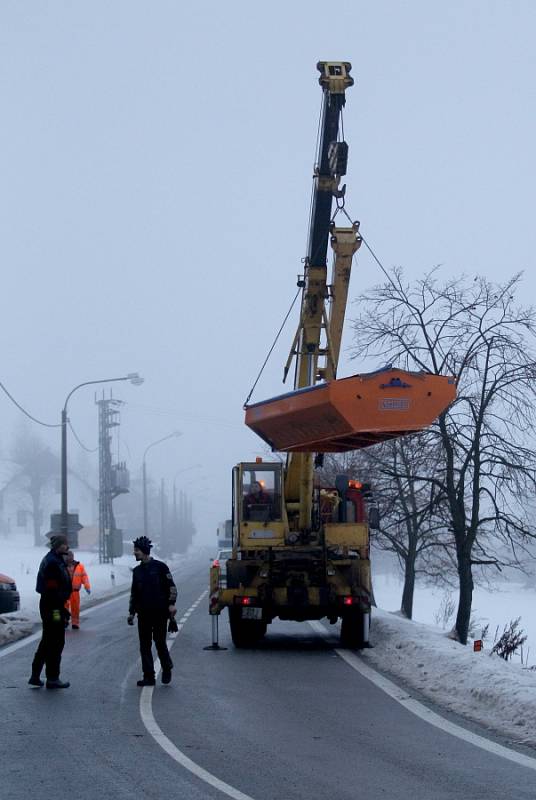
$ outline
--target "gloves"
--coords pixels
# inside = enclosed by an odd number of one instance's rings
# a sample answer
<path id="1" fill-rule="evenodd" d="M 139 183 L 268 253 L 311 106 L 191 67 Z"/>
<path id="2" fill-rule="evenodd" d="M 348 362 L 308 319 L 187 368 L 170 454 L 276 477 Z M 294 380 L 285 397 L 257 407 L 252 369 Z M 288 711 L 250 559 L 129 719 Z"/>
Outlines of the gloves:
<path id="1" fill-rule="evenodd" d="M 131 626 L 134 624 L 134 615 L 129 615 L 127 618 L 127 624 Z"/>
<path id="2" fill-rule="evenodd" d="M 86 593 L 89 595 L 91 594 L 91 590 L 89 588 L 85 588 Z"/>
<path id="3" fill-rule="evenodd" d="M 62 621 L 62 615 L 60 610 L 55 608 L 52 612 L 52 620 L 54 623 L 58 623 Z"/>

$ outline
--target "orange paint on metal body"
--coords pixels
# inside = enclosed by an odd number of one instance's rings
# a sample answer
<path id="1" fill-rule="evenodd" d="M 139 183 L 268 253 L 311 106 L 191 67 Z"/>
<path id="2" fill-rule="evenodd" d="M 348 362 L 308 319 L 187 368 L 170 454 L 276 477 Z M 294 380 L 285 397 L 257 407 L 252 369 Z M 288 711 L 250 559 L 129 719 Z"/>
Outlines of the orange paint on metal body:
<path id="1" fill-rule="evenodd" d="M 245 423 L 275 450 L 294 452 L 341 452 L 358 449 L 399 436 L 422 430 L 430 425 L 457 397 L 454 378 L 424 373 L 416 373 L 394 368 L 388 368 L 373 373 L 361 374 L 300 390 L 246 407 Z"/>

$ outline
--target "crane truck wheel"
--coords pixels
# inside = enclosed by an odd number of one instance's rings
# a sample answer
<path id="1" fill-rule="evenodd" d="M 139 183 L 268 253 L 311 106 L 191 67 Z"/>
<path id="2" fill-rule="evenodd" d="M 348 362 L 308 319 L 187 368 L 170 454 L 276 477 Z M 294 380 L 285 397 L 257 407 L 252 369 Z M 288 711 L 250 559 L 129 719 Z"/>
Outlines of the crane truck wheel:
<path id="1" fill-rule="evenodd" d="M 341 646 L 354 649 L 361 649 L 365 647 L 365 614 L 359 609 L 351 609 L 344 612 L 342 616 L 340 636 Z"/>
<path id="2" fill-rule="evenodd" d="M 244 648 L 251 647 L 258 643 L 265 635 L 267 628 L 267 622 L 260 620 L 245 620 L 241 618 L 241 609 L 237 608 L 229 607 L 229 620 L 232 640 L 235 648 Z"/>

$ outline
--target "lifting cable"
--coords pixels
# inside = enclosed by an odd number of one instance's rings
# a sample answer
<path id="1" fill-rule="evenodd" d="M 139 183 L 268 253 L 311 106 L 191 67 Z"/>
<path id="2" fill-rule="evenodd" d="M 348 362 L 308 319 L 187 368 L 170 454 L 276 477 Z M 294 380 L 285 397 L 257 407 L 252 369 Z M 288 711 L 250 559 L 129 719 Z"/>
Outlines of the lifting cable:
<path id="1" fill-rule="evenodd" d="M 302 287 L 299 287 L 288 311 L 272 344 L 250 391 L 244 403 L 243 408 L 246 408 L 253 393 L 272 352 L 287 321 L 298 297 L 302 291 Z"/>
<path id="2" fill-rule="evenodd" d="M 386 269 L 359 229 L 359 222 L 352 220 L 345 207 L 345 198 L 344 195 L 340 198 L 335 197 L 336 203 L 336 208 L 331 221 L 334 223 L 337 215 L 341 210 L 353 227 L 357 225 L 360 238 L 375 261 L 390 283 L 394 286 L 394 282 Z M 297 292 L 273 342 L 262 365 L 253 385 L 244 403 L 243 408 L 246 409 L 250 399 L 280 336 L 298 297 L 302 291 L 302 287 L 299 287 Z M 317 139 L 315 149 L 318 156 L 321 122 L 325 98 L 323 98 L 320 110 L 317 133 Z M 315 174 L 313 177 L 313 189 L 311 196 L 309 214 L 309 231 L 310 229 L 313 207 L 314 187 Z M 340 120 L 341 124 L 339 134 L 344 142 L 344 127 L 343 112 L 341 108 Z M 315 160 L 315 173 L 318 164 Z M 307 257 L 303 260 L 307 263 Z"/>
<path id="3" fill-rule="evenodd" d="M 391 285 L 395 286 L 394 282 L 386 269 L 362 233 L 360 227 L 360 222 L 352 220 L 345 207 L 345 196 L 341 198 L 336 198 L 336 208 L 331 221 L 333 225 L 340 210 L 346 217 L 352 226 L 357 226 L 360 238 L 372 257 L 379 267 Z"/>
<path id="4" fill-rule="evenodd" d="M 367 249 L 381 270 L 384 274 L 390 284 L 395 288 L 397 288 L 395 283 L 390 275 L 376 254 L 363 235 L 360 233 L 361 238 Z"/>
<path id="5" fill-rule="evenodd" d="M 319 165 L 318 161 L 320 145 L 322 121 L 324 110 L 325 97 L 323 95 L 318 118 L 314 157 L 314 172 L 312 180 L 313 181 L 310 199 L 309 212 L 309 222 L 308 229 L 310 234 L 313 206 L 316 175 Z M 287 321 L 290 314 L 299 295 L 304 290 L 300 286 L 297 292 L 279 330 L 258 374 L 254 383 L 247 397 L 243 407 L 246 408 L 260 378 L 270 356 Z M 305 268 L 304 273 L 307 269 L 307 256 L 302 259 Z M 306 252 L 309 248 L 309 241 L 306 242 Z"/>

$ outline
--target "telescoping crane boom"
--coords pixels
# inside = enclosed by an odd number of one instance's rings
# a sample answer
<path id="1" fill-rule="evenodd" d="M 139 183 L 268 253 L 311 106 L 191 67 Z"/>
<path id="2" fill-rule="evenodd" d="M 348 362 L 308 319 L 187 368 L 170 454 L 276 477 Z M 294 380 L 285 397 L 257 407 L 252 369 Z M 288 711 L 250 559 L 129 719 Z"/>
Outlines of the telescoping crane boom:
<path id="1" fill-rule="evenodd" d="M 294 361 L 294 391 L 246 407 L 246 424 L 275 449 L 288 453 L 285 469 L 281 462 L 240 463 L 233 469 L 233 557 L 227 561 L 227 586 L 218 585 L 218 567 L 211 572 L 210 613 L 218 614 L 228 606 L 232 638 L 236 646 L 247 646 L 262 637 L 272 619 L 308 620 L 326 617 L 333 623 L 340 619 L 342 643 L 358 647 L 367 644 L 371 599 L 369 526 L 378 522 L 366 514 L 370 487 L 347 476 L 338 476 L 335 486 L 319 487 L 314 480 L 314 453 L 335 452 L 357 449 L 427 427 L 455 398 L 454 382 L 447 377 L 390 368 L 338 380 L 337 371 L 353 255 L 360 247 L 359 222 L 337 228 L 332 213 L 334 200 L 343 207 L 346 187 L 339 184 L 346 173 L 348 147 L 342 136 L 341 121 L 347 90 L 353 83 L 349 62 L 318 62 L 323 97 L 319 144 L 314 176 L 312 210 L 303 279 L 299 322 L 284 373 L 286 377 Z M 328 283 L 327 253 L 330 240 L 334 254 L 332 273 Z"/>
<path id="2" fill-rule="evenodd" d="M 336 377 L 353 255 L 361 244 L 357 223 L 348 228 L 336 228 L 332 222 L 332 207 L 334 198 L 344 196 L 345 188 L 339 189 L 340 180 L 347 172 L 348 146 L 339 136 L 340 121 L 346 100 L 346 89 L 354 83 L 350 75 L 351 65 L 346 62 L 338 63 L 320 62 L 317 66 L 321 74 L 319 79 L 323 92 L 319 146 L 315 168 L 313 198 L 307 251 L 304 269 L 304 282 L 299 325 L 285 369 L 285 378 L 295 355 L 296 361 L 294 389 L 298 390 L 315 385 L 320 380 L 332 380 Z M 302 529 L 311 527 L 313 476 L 313 452 L 289 455 L 285 483 L 285 496 L 289 502 L 299 502 L 300 512 L 299 524 Z M 331 301 L 329 316 L 326 307 L 329 291 L 327 277 L 328 242 L 330 235 L 335 255 L 331 285 Z M 312 434 L 309 429 L 305 435 L 307 439 Z"/>

